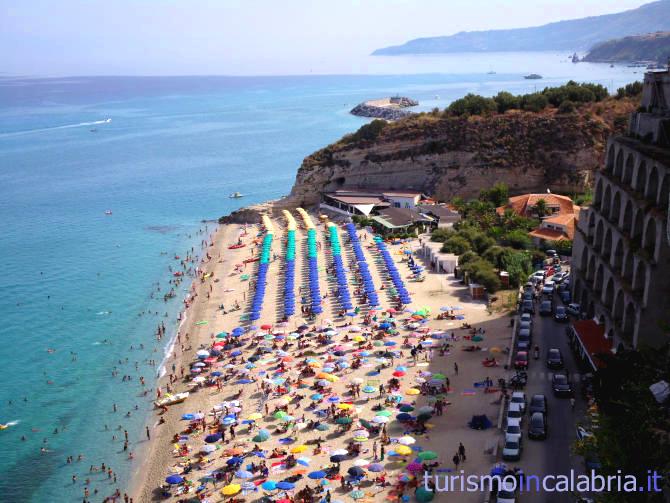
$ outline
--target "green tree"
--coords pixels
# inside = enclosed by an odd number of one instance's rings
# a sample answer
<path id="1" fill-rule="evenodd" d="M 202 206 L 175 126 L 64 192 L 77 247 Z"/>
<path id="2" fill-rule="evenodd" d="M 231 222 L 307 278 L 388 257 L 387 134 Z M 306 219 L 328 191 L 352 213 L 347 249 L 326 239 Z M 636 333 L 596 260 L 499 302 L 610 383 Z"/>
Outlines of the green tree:
<path id="1" fill-rule="evenodd" d="M 503 113 L 511 109 L 520 109 L 520 97 L 512 94 L 506 91 L 501 91 L 493 98 L 497 105 L 497 109 L 499 113 Z"/>
<path id="2" fill-rule="evenodd" d="M 544 217 L 547 213 L 547 203 L 545 199 L 539 198 L 541 199 L 538 199 L 535 205 L 535 210 L 537 214 L 540 218 Z"/>
<path id="3" fill-rule="evenodd" d="M 514 248 L 519 249 L 529 249 L 532 245 L 532 241 L 526 232 L 520 229 L 515 229 L 505 234 L 502 239 L 505 244 Z"/>
<path id="4" fill-rule="evenodd" d="M 509 191 L 508 186 L 504 183 L 498 182 L 489 189 L 481 189 L 479 199 L 482 200 L 491 202 L 495 207 L 499 207 L 504 205 L 507 203 L 509 196 Z"/>
<path id="5" fill-rule="evenodd" d="M 472 249 L 469 241 L 463 237 L 457 235 L 451 237 L 445 241 L 441 249 L 442 252 L 450 253 L 460 255 Z"/>
<path id="6" fill-rule="evenodd" d="M 488 98 L 470 93 L 465 96 L 451 103 L 447 109 L 449 113 L 456 116 L 469 115 L 483 115 L 498 111 L 497 110 L 497 103 L 492 98 Z"/>
<path id="7" fill-rule="evenodd" d="M 525 94 L 521 99 L 522 103 L 522 108 L 527 111 L 535 112 L 539 112 L 545 109 L 549 103 L 547 97 L 540 93 Z"/>
<path id="8" fill-rule="evenodd" d="M 434 230 L 431 234 L 431 241 L 436 242 L 444 242 L 451 236 L 455 235 L 454 231 L 447 229 L 438 228 Z"/>
<path id="9" fill-rule="evenodd" d="M 561 114 L 566 114 L 573 113 L 575 110 L 575 103 L 568 99 L 564 99 L 560 104 L 558 108 L 558 112 Z"/>

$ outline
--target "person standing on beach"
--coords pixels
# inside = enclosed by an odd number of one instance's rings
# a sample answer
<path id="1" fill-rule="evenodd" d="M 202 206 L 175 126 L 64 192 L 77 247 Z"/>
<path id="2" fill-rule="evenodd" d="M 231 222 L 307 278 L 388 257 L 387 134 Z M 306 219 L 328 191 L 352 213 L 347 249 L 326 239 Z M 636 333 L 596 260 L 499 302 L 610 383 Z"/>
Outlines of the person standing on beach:
<path id="1" fill-rule="evenodd" d="M 454 367 L 455 375 L 458 375 L 458 365 L 455 361 L 454 363 Z"/>
<path id="2" fill-rule="evenodd" d="M 466 459 L 465 450 L 465 448 L 463 444 L 459 442 L 458 452 L 458 456 L 463 463 Z"/>
<path id="3" fill-rule="evenodd" d="M 151 440 L 149 427 L 147 426 L 146 428 L 146 432 L 147 440 Z"/>

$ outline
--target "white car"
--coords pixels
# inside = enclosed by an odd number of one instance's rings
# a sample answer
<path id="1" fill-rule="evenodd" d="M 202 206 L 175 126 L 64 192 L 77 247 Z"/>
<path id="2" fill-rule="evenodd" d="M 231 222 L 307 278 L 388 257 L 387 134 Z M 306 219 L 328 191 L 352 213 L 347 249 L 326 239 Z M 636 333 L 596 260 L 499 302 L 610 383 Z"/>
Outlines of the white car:
<path id="1" fill-rule="evenodd" d="M 496 503 L 516 503 L 515 487 L 511 483 L 503 481 L 502 486 L 499 490 L 496 496 Z"/>
<path id="2" fill-rule="evenodd" d="M 523 412 L 525 412 L 526 404 L 526 396 L 524 392 L 520 391 L 514 391 L 510 399 L 510 404 L 514 403 L 520 405 L 522 413 Z"/>
<path id="3" fill-rule="evenodd" d="M 519 461 L 521 457 L 521 439 L 506 439 L 506 442 L 503 448 L 502 453 L 502 459 L 506 461 Z"/>
<path id="4" fill-rule="evenodd" d="M 508 424 L 508 425 L 505 431 L 505 442 L 512 441 L 519 441 L 522 436 L 522 430 L 520 424 Z"/>
<path id="5" fill-rule="evenodd" d="M 514 424 L 521 424 L 523 417 L 523 410 L 518 403 L 510 403 L 508 407 L 507 418 L 507 425 Z"/>
<path id="6" fill-rule="evenodd" d="M 532 327 L 532 317 L 530 313 L 524 313 L 520 315 L 520 320 L 519 318 L 520 323 L 530 323 Z"/>

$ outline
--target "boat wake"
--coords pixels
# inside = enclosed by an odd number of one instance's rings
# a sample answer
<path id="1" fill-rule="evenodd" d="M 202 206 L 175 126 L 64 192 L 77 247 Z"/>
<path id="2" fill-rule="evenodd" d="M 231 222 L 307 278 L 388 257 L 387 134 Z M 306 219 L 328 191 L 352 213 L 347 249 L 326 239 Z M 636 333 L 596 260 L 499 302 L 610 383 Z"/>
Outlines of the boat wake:
<path id="1" fill-rule="evenodd" d="M 63 129 L 77 128 L 82 127 L 86 127 L 111 123 L 112 119 L 108 118 L 103 120 L 102 120 L 63 125 L 44 128 L 40 128 L 28 130 L 14 132 L 4 133 L 0 133 L 0 138 L 17 136 Z"/>

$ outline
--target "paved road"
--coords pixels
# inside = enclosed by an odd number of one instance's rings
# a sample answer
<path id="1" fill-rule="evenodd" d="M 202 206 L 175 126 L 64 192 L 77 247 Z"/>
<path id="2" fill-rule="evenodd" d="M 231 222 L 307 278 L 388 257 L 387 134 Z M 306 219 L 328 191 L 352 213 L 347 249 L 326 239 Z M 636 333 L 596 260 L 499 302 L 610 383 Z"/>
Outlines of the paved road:
<path id="1" fill-rule="evenodd" d="M 525 390 L 528 400 L 533 394 L 542 393 L 548 398 L 548 438 L 543 441 L 527 439 L 528 414 L 524 419 L 525 423 L 524 428 L 523 451 L 521 461 L 513 464 L 522 468 L 526 474 L 549 475 L 568 474 L 572 467 L 576 473 L 583 473 L 583 461 L 572 452 L 575 439 L 575 425 L 577 420 L 583 413 L 585 407 L 580 392 L 580 376 L 576 362 L 565 332 L 568 323 L 561 323 L 554 321 L 553 317 L 544 317 L 536 314 L 533 321 L 533 345 L 537 344 L 540 348 L 540 360 L 531 359 L 528 372 L 529 380 Z M 557 348 L 561 350 L 565 363 L 565 369 L 569 371 L 576 399 L 576 407 L 573 412 L 568 398 L 558 398 L 553 395 L 551 380 L 553 371 L 547 368 L 545 361 L 547 348 Z M 519 498 L 520 503 L 552 503 L 575 502 L 575 495 L 542 492 L 538 493 L 522 493 Z M 553 305 L 561 305 L 561 301 L 555 296 Z"/>

